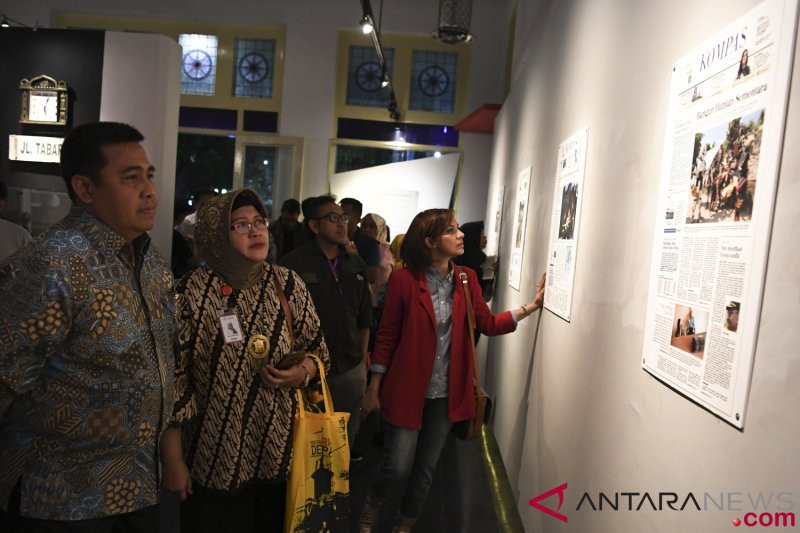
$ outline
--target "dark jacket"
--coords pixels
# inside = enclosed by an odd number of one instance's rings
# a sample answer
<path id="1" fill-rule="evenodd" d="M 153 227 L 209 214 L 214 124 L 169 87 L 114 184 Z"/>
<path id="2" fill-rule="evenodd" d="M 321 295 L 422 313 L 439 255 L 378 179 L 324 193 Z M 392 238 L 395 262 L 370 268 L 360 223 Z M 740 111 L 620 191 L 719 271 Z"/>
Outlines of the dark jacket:
<path id="1" fill-rule="evenodd" d="M 343 373 L 355 367 L 363 360 L 362 329 L 370 327 L 372 323 L 371 296 L 365 263 L 358 256 L 347 252 L 342 248 L 337 260 L 336 268 L 338 282 L 334 277 L 329 261 L 316 242 L 312 241 L 304 246 L 293 251 L 279 260 L 280 264 L 297 272 L 309 290 L 315 305 L 330 354 L 331 373 L 335 375 Z"/>

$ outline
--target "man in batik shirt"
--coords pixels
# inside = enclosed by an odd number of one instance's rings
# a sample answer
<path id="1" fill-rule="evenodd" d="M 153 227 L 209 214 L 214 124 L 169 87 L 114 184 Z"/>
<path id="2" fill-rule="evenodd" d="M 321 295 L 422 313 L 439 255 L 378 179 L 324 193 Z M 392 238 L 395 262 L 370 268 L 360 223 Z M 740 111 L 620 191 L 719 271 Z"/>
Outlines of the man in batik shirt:
<path id="1" fill-rule="evenodd" d="M 153 182 L 154 169 L 141 145 L 142 135 L 131 126 L 115 123 L 93 123 L 76 127 L 64 141 L 61 154 L 61 172 L 74 205 L 68 215 L 20 252 L 0 264 L 0 509 L 0 531 L 62 531 L 69 521 L 70 531 L 108 531 L 121 526 L 127 531 L 156 531 L 158 526 L 159 436 L 168 424 L 174 401 L 174 292 L 168 264 L 151 244 L 147 231 L 152 229 L 158 200 Z"/>

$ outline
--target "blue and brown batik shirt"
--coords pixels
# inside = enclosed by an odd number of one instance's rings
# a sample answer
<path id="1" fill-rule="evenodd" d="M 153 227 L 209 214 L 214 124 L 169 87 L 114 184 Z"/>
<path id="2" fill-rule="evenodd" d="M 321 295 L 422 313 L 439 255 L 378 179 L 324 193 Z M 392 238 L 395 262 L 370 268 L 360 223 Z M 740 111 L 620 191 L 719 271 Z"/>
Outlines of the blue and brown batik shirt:
<path id="1" fill-rule="evenodd" d="M 68 215 L 27 247 L 0 263 L 0 505 L 5 508 L 16 482 L 21 482 L 21 515 L 50 520 L 81 520 L 131 512 L 157 503 L 159 476 L 158 439 L 172 411 L 174 399 L 174 290 L 169 267 L 144 234 L 130 245 L 86 211 L 74 206 Z"/>

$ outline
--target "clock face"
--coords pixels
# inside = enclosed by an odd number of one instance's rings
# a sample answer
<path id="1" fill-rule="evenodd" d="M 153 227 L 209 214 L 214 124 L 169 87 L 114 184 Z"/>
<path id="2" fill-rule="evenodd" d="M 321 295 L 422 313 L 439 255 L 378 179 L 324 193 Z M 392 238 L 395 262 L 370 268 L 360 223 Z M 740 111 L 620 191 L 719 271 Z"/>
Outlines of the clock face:
<path id="1" fill-rule="evenodd" d="M 35 122 L 50 122 L 55 123 L 59 121 L 58 104 L 58 95 L 56 91 L 32 91 L 29 100 L 29 111 L 28 120 Z"/>

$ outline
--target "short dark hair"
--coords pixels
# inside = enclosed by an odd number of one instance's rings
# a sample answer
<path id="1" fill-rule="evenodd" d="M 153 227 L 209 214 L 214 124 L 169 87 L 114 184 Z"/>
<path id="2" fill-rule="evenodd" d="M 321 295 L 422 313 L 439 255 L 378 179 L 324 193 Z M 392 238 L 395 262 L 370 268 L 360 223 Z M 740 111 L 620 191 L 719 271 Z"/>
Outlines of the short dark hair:
<path id="1" fill-rule="evenodd" d="M 363 206 L 362 202 L 358 201 L 357 199 L 348 197 L 349 198 L 344 198 L 338 203 L 342 206 L 348 205 L 352 207 L 356 216 L 360 218 L 362 214 L 363 210 Z"/>
<path id="2" fill-rule="evenodd" d="M 319 196 L 306 198 L 302 203 L 302 210 L 304 219 L 304 223 L 307 235 L 312 239 L 315 238 L 316 234 L 310 230 L 308 223 L 318 217 L 321 207 L 330 204 L 336 204 L 336 200 L 335 196 L 328 194 Z"/>
<path id="3" fill-rule="evenodd" d="M 8 196 L 8 189 L 5 183 L 1 181 L 0 182 L 0 200 L 6 200 Z"/>
<path id="4" fill-rule="evenodd" d="M 454 212 L 450 209 L 429 209 L 417 214 L 410 225 L 403 241 L 400 252 L 401 257 L 406 263 L 409 268 L 416 270 L 423 270 L 432 264 L 432 256 L 430 248 L 426 245 L 425 238 L 435 240 L 443 234 L 455 217 Z"/>
<path id="5" fill-rule="evenodd" d="M 62 144 L 60 157 L 61 173 L 66 185 L 67 191 L 73 203 L 77 198 L 71 184 L 71 178 L 75 175 L 85 175 L 95 183 L 99 183 L 102 170 L 109 163 L 102 149 L 107 146 L 128 143 L 138 143 L 144 141 L 144 136 L 135 128 L 127 124 L 112 122 L 94 122 L 78 126 L 69 133 Z"/>
<path id="6" fill-rule="evenodd" d="M 291 198 L 284 201 L 281 208 L 281 213 L 285 212 L 293 214 L 299 214 L 301 210 L 300 208 L 300 204 L 298 200 L 293 198 Z"/>

